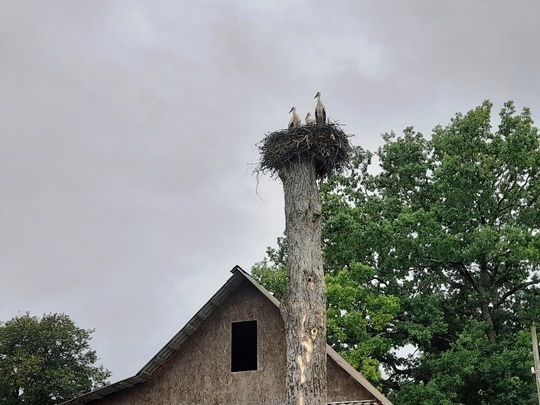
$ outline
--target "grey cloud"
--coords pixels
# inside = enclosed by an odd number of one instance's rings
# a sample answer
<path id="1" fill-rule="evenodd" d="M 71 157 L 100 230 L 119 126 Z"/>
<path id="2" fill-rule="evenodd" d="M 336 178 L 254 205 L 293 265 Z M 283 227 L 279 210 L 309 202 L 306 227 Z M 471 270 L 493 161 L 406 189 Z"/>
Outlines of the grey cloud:
<path id="1" fill-rule="evenodd" d="M 379 133 L 412 125 L 427 133 L 438 123 L 446 123 L 456 111 L 470 109 L 488 97 L 499 103 L 513 97 L 518 106 L 531 105 L 534 116 L 538 84 L 534 49 L 539 32 L 534 20 L 540 6 L 524 1 L 517 7 L 505 2 L 464 2 L 282 1 L 172 2 L 37 2 L 0 2 L 0 229 L 0 320 L 8 320 L 19 312 L 66 312 L 83 327 L 96 328 L 93 343 L 104 365 L 114 371 L 113 380 L 133 374 L 204 304 L 228 277 L 228 270 L 237 263 L 248 270 L 284 230 L 281 184 L 263 176 L 258 184 L 251 172 L 258 157 L 256 144 L 267 132 L 285 127 L 292 104 L 304 113 L 314 108 L 314 92 L 321 91 L 330 116 L 344 124 L 347 133 L 356 134 L 353 142 L 374 150 L 381 143 Z"/>

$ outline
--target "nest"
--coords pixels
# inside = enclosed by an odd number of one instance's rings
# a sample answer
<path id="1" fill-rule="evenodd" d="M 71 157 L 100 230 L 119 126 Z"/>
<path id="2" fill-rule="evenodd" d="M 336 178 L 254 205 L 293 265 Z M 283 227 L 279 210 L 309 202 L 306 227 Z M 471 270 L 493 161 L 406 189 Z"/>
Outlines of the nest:
<path id="1" fill-rule="evenodd" d="M 333 173 L 341 171 L 348 160 L 352 151 L 348 136 L 342 130 L 339 124 L 335 123 L 307 125 L 280 130 L 266 134 L 265 138 L 257 145 L 262 155 L 256 171 L 275 175 L 301 160 L 310 159 L 314 161 L 317 178 L 322 179 L 328 177 Z"/>

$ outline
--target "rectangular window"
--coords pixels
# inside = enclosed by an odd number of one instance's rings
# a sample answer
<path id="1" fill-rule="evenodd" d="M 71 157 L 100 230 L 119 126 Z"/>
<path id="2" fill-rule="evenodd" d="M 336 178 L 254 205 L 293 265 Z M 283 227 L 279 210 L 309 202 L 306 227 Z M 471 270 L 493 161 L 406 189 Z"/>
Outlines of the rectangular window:
<path id="1" fill-rule="evenodd" d="M 231 372 L 257 370 L 258 363 L 257 354 L 257 321 L 246 321 L 244 322 L 236 322 L 232 323 L 231 350 Z"/>

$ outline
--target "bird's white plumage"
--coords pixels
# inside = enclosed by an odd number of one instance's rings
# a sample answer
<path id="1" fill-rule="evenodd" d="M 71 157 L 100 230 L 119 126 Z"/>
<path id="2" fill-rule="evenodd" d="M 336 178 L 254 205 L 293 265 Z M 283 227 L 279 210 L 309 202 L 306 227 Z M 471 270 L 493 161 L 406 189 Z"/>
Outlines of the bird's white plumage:
<path id="1" fill-rule="evenodd" d="M 315 109 L 315 115 L 316 123 L 318 124 L 322 124 L 326 123 L 326 110 L 324 105 L 321 101 L 321 93 L 319 92 L 318 91 L 314 98 L 318 99 L 317 100 L 317 103 Z"/>
<path id="2" fill-rule="evenodd" d="M 297 112 L 296 111 L 296 107 L 293 106 L 289 112 L 290 114 L 292 111 L 292 117 L 290 118 L 288 128 L 297 127 L 301 126 L 301 119 Z"/>
<path id="3" fill-rule="evenodd" d="M 310 112 L 308 112 L 305 118 L 305 125 L 314 125 L 316 121 L 314 117 L 312 116 Z"/>

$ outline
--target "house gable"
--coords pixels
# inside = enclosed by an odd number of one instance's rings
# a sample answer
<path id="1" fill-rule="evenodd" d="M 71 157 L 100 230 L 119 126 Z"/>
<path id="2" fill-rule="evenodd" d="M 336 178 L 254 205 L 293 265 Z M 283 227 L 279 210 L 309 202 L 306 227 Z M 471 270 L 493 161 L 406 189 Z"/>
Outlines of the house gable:
<path id="1" fill-rule="evenodd" d="M 82 396 L 63 404 L 90 403 L 97 405 L 140 405 L 235 404 L 283 404 L 285 400 L 285 377 L 286 369 L 284 324 L 279 311 L 279 302 L 238 266 L 233 269 L 233 276 L 169 343 L 134 377 Z M 387 404 L 391 403 L 349 365 L 350 369 L 344 368 L 347 363 L 328 346 L 328 401 L 342 401 L 365 400 Z M 256 370 L 231 372 L 231 336 L 233 323 L 256 321 L 257 332 L 256 337 L 257 351 Z"/>

